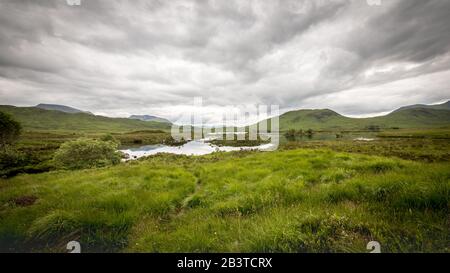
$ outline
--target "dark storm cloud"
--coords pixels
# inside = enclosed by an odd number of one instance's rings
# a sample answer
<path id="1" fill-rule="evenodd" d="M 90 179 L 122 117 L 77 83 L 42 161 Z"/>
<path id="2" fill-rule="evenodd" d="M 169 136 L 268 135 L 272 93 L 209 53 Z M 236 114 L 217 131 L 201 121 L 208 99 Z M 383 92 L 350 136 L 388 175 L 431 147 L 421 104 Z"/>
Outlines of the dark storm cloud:
<path id="1" fill-rule="evenodd" d="M 193 96 L 203 96 L 204 103 L 219 108 L 225 104 L 256 103 L 279 104 L 283 108 L 314 107 L 330 107 L 348 114 L 365 114 L 385 111 L 409 103 L 430 103 L 450 98 L 448 82 L 450 39 L 450 2 L 445 0 L 382 0 L 381 6 L 369 6 L 366 1 L 336 0 L 285 0 L 223 1 L 219 0 L 133 1 L 82 0 L 82 5 L 78 7 L 67 5 L 65 0 L 34 1 L 30 0 L 0 0 L 0 98 L 3 103 L 22 105 L 44 102 L 67 104 L 103 114 L 118 115 L 159 113 L 173 118 L 189 104 Z M 375 99 L 381 103 L 369 103 Z M 166 115 L 163 109 L 171 109 Z"/>

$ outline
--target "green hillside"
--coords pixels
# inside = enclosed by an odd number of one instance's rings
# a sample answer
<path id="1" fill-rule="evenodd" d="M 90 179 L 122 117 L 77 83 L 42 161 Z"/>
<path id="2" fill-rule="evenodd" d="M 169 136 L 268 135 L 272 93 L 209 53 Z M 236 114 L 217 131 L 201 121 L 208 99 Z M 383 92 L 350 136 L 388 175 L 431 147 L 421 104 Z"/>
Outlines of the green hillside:
<path id="1" fill-rule="evenodd" d="M 343 116 L 333 111 L 327 109 L 315 110 L 299 110 L 286 113 L 280 116 L 280 128 L 282 131 L 290 129 L 301 129 L 305 130 L 309 129 L 318 130 L 363 130 L 372 127 L 378 127 L 382 129 L 393 128 L 400 128 L 404 129 L 411 128 L 423 128 L 446 127 L 450 126 L 450 110 L 443 107 L 430 108 L 412 107 L 397 110 L 385 116 L 370 118 L 351 118 Z"/>
<path id="2" fill-rule="evenodd" d="M 66 113 L 59 111 L 46 110 L 33 107 L 0 106 L 0 111 L 10 114 L 21 123 L 25 130 L 41 130 L 91 132 L 121 132 L 151 129 L 169 130 L 171 125 L 167 123 L 155 122 L 146 122 L 138 120 L 133 120 L 125 118 L 111 118 L 83 113 Z"/>
<path id="3" fill-rule="evenodd" d="M 422 108 L 413 108 L 394 112 L 386 116 L 367 119 L 365 120 L 371 123 L 378 125 L 383 128 L 395 127 L 404 128 L 426 128 L 439 127 L 450 126 L 450 110 L 442 110 Z"/>
<path id="4" fill-rule="evenodd" d="M 320 130 L 325 129 L 334 130 L 347 129 L 355 129 L 363 127 L 363 123 L 361 120 L 345 117 L 333 111 L 326 109 L 321 110 L 301 110 L 289 112 L 284 114 L 280 116 L 280 126 L 281 130 L 294 129 L 307 129 Z"/>

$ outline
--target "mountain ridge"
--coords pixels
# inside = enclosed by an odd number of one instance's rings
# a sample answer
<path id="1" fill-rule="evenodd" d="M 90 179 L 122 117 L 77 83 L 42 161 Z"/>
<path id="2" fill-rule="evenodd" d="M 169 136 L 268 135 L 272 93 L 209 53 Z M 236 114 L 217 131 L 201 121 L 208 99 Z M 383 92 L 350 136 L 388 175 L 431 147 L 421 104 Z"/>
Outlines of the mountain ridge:
<path id="1" fill-rule="evenodd" d="M 166 123 L 172 123 L 169 120 L 155 116 L 149 115 L 131 115 L 131 116 L 127 118 L 132 119 L 144 121 L 150 121 Z"/>
<path id="2" fill-rule="evenodd" d="M 401 107 L 398 109 L 393 111 L 393 112 L 405 110 L 409 109 L 422 108 L 430 109 L 443 110 L 450 110 L 450 100 L 446 102 L 441 104 L 425 105 L 427 104 L 418 104 Z"/>
<path id="3" fill-rule="evenodd" d="M 84 111 L 79 109 L 64 105 L 54 104 L 47 104 L 41 103 L 35 106 L 35 108 L 37 108 L 47 110 L 59 111 L 61 112 L 74 114 L 75 113 L 84 113 L 93 115 L 94 114 L 88 111 Z"/>

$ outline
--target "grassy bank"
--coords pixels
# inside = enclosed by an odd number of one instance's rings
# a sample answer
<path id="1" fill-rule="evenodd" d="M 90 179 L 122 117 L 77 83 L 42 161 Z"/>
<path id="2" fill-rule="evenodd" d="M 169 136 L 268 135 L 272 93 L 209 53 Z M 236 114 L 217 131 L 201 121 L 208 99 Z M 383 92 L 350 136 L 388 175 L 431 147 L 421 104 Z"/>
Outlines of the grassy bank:
<path id="1" fill-rule="evenodd" d="M 339 152 L 343 152 L 391 157 L 395 157 L 410 160 L 428 162 L 450 162 L 450 141 L 446 139 L 420 138 L 381 138 L 373 141 L 336 140 L 328 141 L 294 141 L 283 143 L 281 146 L 282 149 L 296 149 L 300 148 L 307 149 L 330 149 Z"/>
<path id="2" fill-rule="evenodd" d="M 384 131 L 378 134 L 378 137 L 385 138 L 402 138 L 425 139 L 443 139 L 450 140 L 450 128 L 446 128 L 422 129 L 410 129 L 394 130 L 390 130 Z"/>
<path id="3" fill-rule="evenodd" d="M 0 251 L 37 251 L 64 252 L 67 241 L 76 240 L 81 242 L 84 251 L 195 252 L 235 251 L 242 252 L 364 252 L 367 241 L 374 240 L 381 242 L 383 252 L 449 252 L 450 234 L 449 228 L 450 168 L 447 163 L 424 163 L 381 157 L 333 152 L 329 150 L 307 150 L 302 149 L 267 153 L 257 152 L 220 153 L 199 157 L 163 155 L 104 169 L 68 172 L 55 172 L 33 175 L 23 175 L 0 182 Z"/>

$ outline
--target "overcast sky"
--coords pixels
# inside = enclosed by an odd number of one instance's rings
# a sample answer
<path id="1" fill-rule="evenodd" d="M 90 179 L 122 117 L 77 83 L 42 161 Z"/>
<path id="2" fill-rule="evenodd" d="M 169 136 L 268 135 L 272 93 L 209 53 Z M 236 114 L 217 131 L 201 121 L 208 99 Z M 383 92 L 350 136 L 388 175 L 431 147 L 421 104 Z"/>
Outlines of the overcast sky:
<path id="1" fill-rule="evenodd" d="M 450 0 L 381 0 L 381 5 L 368 5 L 377 0 L 253 0 L 180 1 L 176 0 L 116 0 L 81 0 L 81 6 L 68 6 L 65 0 L 0 0 L 0 104 L 24 106 L 45 103 L 63 104 L 109 116 L 128 116 L 132 114 L 151 114 L 175 120 L 192 107 L 194 97 L 203 97 L 204 109 L 212 120 L 226 105 L 253 104 L 277 104 L 284 110 L 303 108 L 329 108 L 349 116 L 365 116 L 384 113 L 400 106 L 418 103 L 435 103 L 450 100 Z"/>

